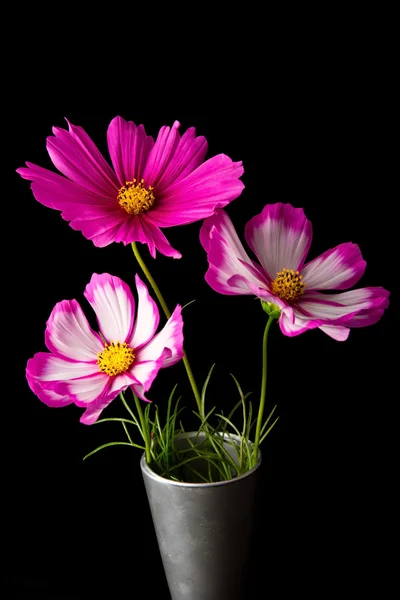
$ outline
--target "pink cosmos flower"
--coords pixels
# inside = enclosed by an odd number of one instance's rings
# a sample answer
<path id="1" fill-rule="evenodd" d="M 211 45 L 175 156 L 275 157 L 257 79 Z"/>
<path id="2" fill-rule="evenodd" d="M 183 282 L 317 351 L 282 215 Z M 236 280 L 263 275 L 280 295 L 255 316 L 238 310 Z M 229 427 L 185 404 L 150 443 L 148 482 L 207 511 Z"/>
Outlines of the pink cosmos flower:
<path id="1" fill-rule="evenodd" d="M 148 401 L 145 395 L 160 369 L 175 364 L 183 355 L 182 347 L 183 341 L 181 307 L 177 305 L 172 315 L 162 330 L 155 334 L 159 321 L 159 313 L 155 302 L 151 299 L 146 286 L 136 274 L 138 305 L 135 319 L 135 301 L 129 288 L 120 278 L 106 274 L 93 274 L 84 294 L 96 313 L 100 334 L 92 330 L 77 300 L 64 300 L 55 306 L 48 320 L 45 333 L 45 343 L 50 352 L 40 352 L 27 362 L 26 374 L 29 386 L 42 402 L 53 407 L 61 407 L 72 403 L 87 409 L 79 421 L 89 425 L 95 422 L 104 408 L 122 391 L 130 387 L 139 398 Z"/>
<path id="2" fill-rule="evenodd" d="M 312 238 L 312 226 L 302 210 L 287 204 L 267 204 L 262 212 L 247 223 L 245 230 L 246 241 L 257 257 L 260 264 L 249 258 L 225 210 L 219 210 L 204 222 L 200 234 L 200 240 L 207 253 L 209 267 L 205 279 L 213 289 L 222 294 L 252 294 L 269 303 L 276 305 L 281 312 L 279 322 L 282 332 L 288 336 L 296 336 L 310 329 L 318 328 L 336 340 L 341 341 L 347 339 L 351 328 L 374 324 L 380 319 L 389 302 L 389 292 L 381 287 L 368 287 L 342 292 L 357 283 L 362 276 L 366 266 L 358 246 L 352 243 L 343 243 L 305 264 Z M 340 290 L 336 294 L 325 293 L 326 290 Z"/>
<path id="3" fill-rule="evenodd" d="M 108 148 L 113 166 L 113 170 L 84 130 L 67 122 L 69 130 L 53 127 L 54 136 L 47 137 L 47 150 L 54 165 L 64 176 L 27 162 L 25 167 L 16 170 L 22 177 L 32 181 L 31 188 L 36 199 L 46 206 L 60 211 L 73 229 L 80 231 L 97 246 L 104 247 L 113 242 L 140 242 L 148 245 L 151 255 L 155 258 L 156 250 L 165 255 L 180 259 L 181 254 L 171 246 L 160 228 L 192 223 L 211 215 L 217 205 L 223 207 L 240 195 L 244 185 L 239 179 L 243 172 L 242 162 L 234 162 L 224 154 L 217 155 L 203 162 L 207 151 L 207 140 L 202 136 L 196 137 L 195 128 L 191 127 L 181 137 L 178 131 L 180 123 L 176 120 L 172 127 L 162 126 L 155 142 L 152 137 L 147 136 L 143 125 L 137 125 L 118 116 L 110 122 L 107 134 Z"/>

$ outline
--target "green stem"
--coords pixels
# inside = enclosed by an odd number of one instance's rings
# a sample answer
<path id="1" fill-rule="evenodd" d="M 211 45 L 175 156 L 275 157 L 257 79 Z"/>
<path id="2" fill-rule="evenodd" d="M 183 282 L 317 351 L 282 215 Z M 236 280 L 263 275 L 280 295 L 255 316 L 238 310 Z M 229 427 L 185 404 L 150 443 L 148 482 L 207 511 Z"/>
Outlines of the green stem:
<path id="1" fill-rule="evenodd" d="M 262 375 L 261 388 L 260 401 L 257 420 L 255 439 L 253 450 L 253 468 L 257 463 L 260 441 L 260 436 L 261 432 L 266 396 L 267 374 L 267 347 L 268 333 L 271 325 L 275 318 L 276 317 L 269 316 L 264 332 L 262 350 Z"/>
<path id="2" fill-rule="evenodd" d="M 154 279 L 149 271 L 140 254 L 135 242 L 132 242 L 131 244 L 134 255 L 144 273 L 154 292 L 168 320 L 171 316 L 171 313 Z M 200 393 L 196 384 L 190 364 L 184 349 L 183 350 L 183 361 L 188 377 L 191 386 L 193 391 L 200 414 L 203 417 L 201 409 L 202 406 Z"/>
<path id="3" fill-rule="evenodd" d="M 132 392 L 133 394 L 137 411 L 141 425 L 141 432 L 145 445 L 146 462 L 149 464 L 151 463 L 151 442 L 149 438 L 146 422 L 144 416 L 140 402 L 139 398 Z M 122 392 L 119 394 L 121 399 L 128 411 L 132 414 L 132 412 L 129 407 L 126 401 Z"/>

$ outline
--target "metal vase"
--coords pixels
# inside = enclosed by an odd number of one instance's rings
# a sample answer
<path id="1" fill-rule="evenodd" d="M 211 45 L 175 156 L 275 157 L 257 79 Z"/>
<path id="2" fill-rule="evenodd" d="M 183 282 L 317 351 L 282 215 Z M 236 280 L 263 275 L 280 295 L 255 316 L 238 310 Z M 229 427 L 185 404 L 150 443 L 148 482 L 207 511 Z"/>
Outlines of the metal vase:
<path id="1" fill-rule="evenodd" d="M 242 587 L 245 574 L 249 543 L 252 531 L 258 472 L 261 461 L 261 453 L 256 467 L 243 475 L 227 481 L 212 483 L 181 483 L 163 478 L 153 472 L 146 462 L 144 454 L 141 459 L 141 469 L 165 572 L 172 600 L 243 600 L 245 596 Z M 195 431 L 185 434 L 193 440 L 197 435 L 199 441 L 205 439 Z M 226 445 L 227 449 L 235 459 L 233 447 Z M 230 436 L 238 440 L 237 436 Z"/>

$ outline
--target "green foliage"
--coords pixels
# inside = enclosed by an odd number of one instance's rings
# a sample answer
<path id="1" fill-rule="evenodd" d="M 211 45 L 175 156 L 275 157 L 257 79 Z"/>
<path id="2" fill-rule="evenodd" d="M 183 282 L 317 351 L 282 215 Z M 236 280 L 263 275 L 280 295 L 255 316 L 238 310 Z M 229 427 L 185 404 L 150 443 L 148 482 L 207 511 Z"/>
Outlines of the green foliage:
<path id="1" fill-rule="evenodd" d="M 142 413 L 140 401 L 132 394 L 136 411 L 130 406 L 121 392 L 120 397 L 131 418 L 118 418 L 102 419 L 96 422 L 120 421 L 128 442 L 117 441 L 102 445 L 86 455 L 85 459 L 102 449 L 114 445 L 123 445 L 146 450 L 146 440 L 150 440 L 150 447 L 147 461 L 154 472 L 163 477 L 172 480 L 191 483 L 208 483 L 228 480 L 244 474 L 256 466 L 259 457 L 254 455 L 254 445 L 251 439 L 255 424 L 252 405 L 249 399 L 250 393 L 244 394 L 236 378 L 232 375 L 240 398 L 227 416 L 222 413 L 216 413 L 213 407 L 206 415 L 206 393 L 215 364 L 210 369 L 203 385 L 199 412 L 193 411 L 200 422 L 195 434 L 186 431 L 180 418 L 183 409 L 179 407 L 181 397 L 175 399 L 177 384 L 173 389 L 168 399 L 165 423 L 161 421 L 158 406 L 148 403 Z M 275 405 L 262 426 L 260 442 L 264 440 L 279 418 L 272 420 L 276 407 Z M 132 427 L 143 439 L 144 445 L 134 443 L 132 436 Z M 234 421 L 241 410 L 241 427 L 237 426 Z"/>

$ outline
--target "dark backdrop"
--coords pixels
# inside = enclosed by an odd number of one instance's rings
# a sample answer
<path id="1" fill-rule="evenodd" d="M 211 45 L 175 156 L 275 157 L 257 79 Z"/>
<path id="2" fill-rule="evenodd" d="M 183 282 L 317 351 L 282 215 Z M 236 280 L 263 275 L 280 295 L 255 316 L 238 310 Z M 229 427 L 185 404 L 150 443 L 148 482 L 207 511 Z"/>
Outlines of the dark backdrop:
<path id="1" fill-rule="evenodd" d="M 134 103 L 96 103 L 80 113 L 59 98 L 37 108 L 17 109 L 10 133 L 7 176 L 10 182 L 4 202 L 11 209 L 5 229 L 15 240 L 3 248 L 3 259 L 10 273 L 3 289 L 3 317 L 9 332 L 3 343 L 4 404 L 5 462 L 7 466 L 5 525 L 10 534 L 6 540 L 11 585 L 17 598 L 133 598 L 143 581 L 145 597 L 167 598 L 166 585 L 139 468 L 140 451 L 123 447 L 108 448 L 83 463 L 82 457 L 101 443 L 123 438 L 123 432 L 109 424 L 88 427 L 78 423 L 82 410 L 72 406 L 57 410 L 46 407 L 29 391 L 24 374 L 27 359 L 44 348 L 44 325 L 56 301 L 74 297 L 84 304 L 83 291 L 93 272 L 110 272 L 131 283 L 138 268 L 129 247 L 118 244 L 99 249 L 63 221 L 58 213 L 39 204 L 15 170 L 27 160 L 52 169 L 44 144 L 52 125 L 64 126 L 64 117 L 85 129 L 107 157 L 106 128 L 116 114 L 145 125 L 147 132 L 155 137 L 160 127 L 179 119 L 183 130 L 192 125 L 210 141 L 208 157 L 221 152 L 244 162 L 244 192 L 226 208 L 243 240 L 244 224 L 267 204 L 280 201 L 303 207 L 315 230 L 310 258 L 344 241 L 359 243 L 368 266 L 360 285 L 383 286 L 393 292 L 396 275 L 393 253 L 395 230 L 390 205 L 395 199 L 389 183 L 395 162 L 387 148 L 389 117 L 368 94 L 369 80 L 346 80 L 336 90 L 326 79 L 311 89 L 304 80 L 284 90 L 257 96 L 257 101 L 245 106 L 233 96 L 216 94 L 208 112 L 182 102 L 171 108 L 136 108 Z M 380 323 L 351 332 L 348 342 L 335 342 L 317 329 L 290 340 L 274 326 L 270 336 L 268 405 L 277 404 L 280 420 L 264 444 L 260 504 L 249 585 L 249 600 L 265 588 L 265 597 L 280 598 L 295 590 L 320 599 L 333 590 L 358 591 L 361 585 L 374 586 L 391 572 L 390 554 L 381 563 L 383 543 L 392 525 L 387 512 L 392 496 L 392 481 L 388 476 L 388 458 L 393 450 L 394 360 L 395 297 Z M 209 404 L 229 408 L 236 393 L 229 372 L 257 399 L 260 381 L 260 348 L 265 316 L 251 297 L 228 297 L 217 294 L 205 284 L 206 256 L 198 241 L 199 223 L 164 231 L 174 247 L 182 251 L 183 259 L 150 258 L 144 246 L 139 246 L 170 307 L 197 299 L 185 312 L 185 345 L 197 380 L 201 385 L 212 363 L 217 363 L 209 391 Z M 161 406 L 175 382 L 186 400 L 190 393 L 182 364 L 161 372 L 148 395 Z M 122 415 L 122 407 L 116 399 L 107 414 Z"/>

